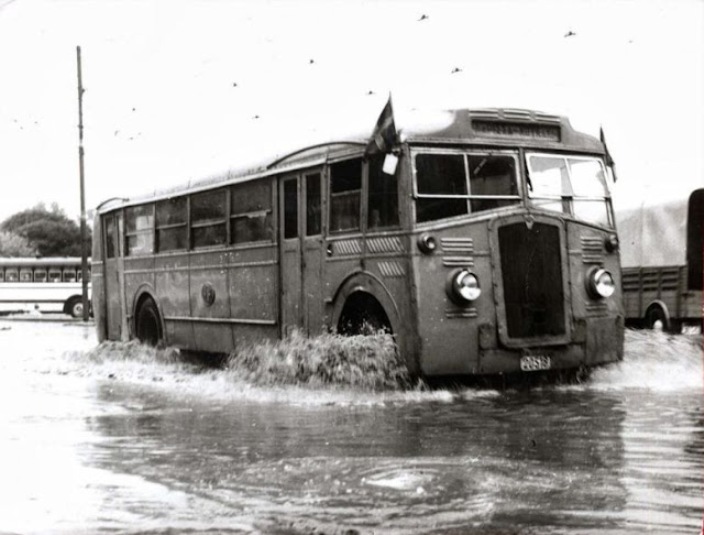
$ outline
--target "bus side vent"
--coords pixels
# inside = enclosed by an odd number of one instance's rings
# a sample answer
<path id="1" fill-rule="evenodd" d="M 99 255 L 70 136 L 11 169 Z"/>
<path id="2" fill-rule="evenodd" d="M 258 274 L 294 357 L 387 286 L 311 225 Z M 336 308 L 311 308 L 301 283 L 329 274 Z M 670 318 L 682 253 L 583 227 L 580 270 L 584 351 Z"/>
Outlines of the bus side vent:
<path id="1" fill-rule="evenodd" d="M 340 255 L 360 255 L 362 251 L 361 241 L 357 239 L 352 239 L 350 240 L 343 240 L 334 242 L 335 252 Z"/>
<path id="2" fill-rule="evenodd" d="M 472 238 L 456 238 L 446 237 L 441 239 L 441 246 L 444 253 L 465 254 L 471 255 L 474 253 L 473 240 Z"/>
<path id="3" fill-rule="evenodd" d="M 382 238 L 372 238 L 367 240 L 367 251 L 374 254 L 383 253 L 391 253 L 402 252 L 403 249 L 400 238 L 396 237 L 386 237 Z"/>
<path id="4" fill-rule="evenodd" d="M 465 256 L 460 256 L 454 257 L 443 257 L 443 265 L 446 267 L 474 267 L 473 257 Z"/>
<path id="5" fill-rule="evenodd" d="M 470 307 L 466 309 L 453 308 L 449 308 L 445 310 L 445 316 L 450 319 L 467 318 L 475 318 L 478 316 L 476 307 Z"/>
<path id="6" fill-rule="evenodd" d="M 383 277 L 405 277 L 405 270 L 402 264 L 398 262 L 379 262 L 378 266 L 380 272 Z"/>
<path id="7" fill-rule="evenodd" d="M 592 317 L 605 316 L 608 311 L 607 305 L 604 303 L 590 303 L 585 306 L 587 316 Z"/>
<path id="8" fill-rule="evenodd" d="M 581 238 L 582 252 L 582 262 L 586 264 L 601 264 L 604 262 L 603 245 L 603 240 L 598 237 L 592 237 L 582 236 Z"/>

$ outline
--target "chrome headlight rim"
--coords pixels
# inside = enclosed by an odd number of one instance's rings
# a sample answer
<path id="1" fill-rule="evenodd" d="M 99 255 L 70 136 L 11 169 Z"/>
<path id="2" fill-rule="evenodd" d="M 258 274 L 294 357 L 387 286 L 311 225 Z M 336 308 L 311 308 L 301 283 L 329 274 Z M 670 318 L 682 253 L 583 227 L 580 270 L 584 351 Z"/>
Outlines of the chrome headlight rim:
<path id="1" fill-rule="evenodd" d="M 452 271 L 447 279 L 446 292 L 451 301 L 456 304 L 462 306 L 466 306 L 475 302 L 481 296 L 481 287 L 479 279 L 477 275 L 468 269 L 463 268 Z"/>
<path id="2" fill-rule="evenodd" d="M 616 283 L 612 273 L 602 267 L 595 267 L 590 270 L 587 276 L 587 291 L 592 298 L 599 299 L 607 299 L 615 293 L 616 289 Z"/>

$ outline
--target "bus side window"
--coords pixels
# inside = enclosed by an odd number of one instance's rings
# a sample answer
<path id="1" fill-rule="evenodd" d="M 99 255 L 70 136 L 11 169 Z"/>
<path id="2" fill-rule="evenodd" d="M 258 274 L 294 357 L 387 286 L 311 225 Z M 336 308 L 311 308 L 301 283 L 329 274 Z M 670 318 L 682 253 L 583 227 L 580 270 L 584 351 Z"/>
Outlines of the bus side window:
<path id="1" fill-rule="evenodd" d="M 6 282 L 17 282 L 18 280 L 18 273 L 17 269 L 13 268 L 8 268 L 5 273 L 5 278 Z"/>
<path id="2" fill-rule="evenodd" d="M 0 268 L 0 283 L 3 282 L 4 282 L 4 270 Z"/>
<path id="3" fill-rule="evenodd" d="M 368 228 L 380 228 L 397 226 L 399 223 L 398 202 L 397 179 L 395 174 L 391 175 L 383 172 L 383 165 L 386 154 L 373 155 L 369 160 L 368 211 Z"/>
<path id="4" fill-rule="evenodd" d="M 306 236 L 312 236 L 321 234 L 322 229 L 321 220 L 321 176 L 319 172 L 314 174 L 306 175 Z"/>
<path id="5" fill-rule="evenodd" d="M 105 249 L 107 258 L 115 258 L 117 249 L 116 246 L 116 228 L 114 215 L 111 214 L 104 216 L 104 221 Z"/>
<path id="6" fill-rule="evenodd" d="M 360 208 L 362 176 L 362 159 L 357 159 L 330 164 L 330 230 L 334 232 L 356 230 L 360 229 Z"/>
<path id="7" fill-rule="evenodd" d="M 194 194 L 191 198 L 191 221 L 192 243 L 194 248 L 206 247 L 225 244 L 227 240 L 226 217 L 226 197 L 224 188 L 199 194 Z"/>
<path id="8" fill-rule="evenodd" d="M 127 208 L 125 212 L 127 252 L 127 256 L 150 254 L 154 251 L 154 204 L 148 204 L 146 205 Z"/>
<path id="9" fill-rule="evenodd" d="M 65 269 L 63 273 L 63 281 L 66 282 L 75 282 L 76 280 L 76 272 L 75 270 Z"/>
<path id="10" fill-rule="evenodd" d="M 262 241 L 273 241 L 272 200 L 272 181 L 268 179 L 263 181 L 257 181 L 233 186 L 231 190 L 231 243 L 233 244 Z"/>
<path id="11" fill-rule="evenodd" d="M 37 268 L 36 268 L 34 272 L 34 282 L 46 282 L 47 280 L 47 273 L 45 269 Z"/>
<path id="12" fill-rule="evenodd" d="M 19 281 L 22 282 L 32 282 L 33 280 L 33 273 L 31 269 L 22 269 L 20 270 L 20 274 Z"/>
<path id="13" fill-rule="evenodd" d="M 61 270 L 59 269 L 50 269 L 49 272 L 49 282 L 55 283 L 57 282 L 61 282 L 62 274 Z"/>
<path id="14" fill-rule="evenodd" d="M 188 232 L 187 225 L 187 197 L 177 197 L 156 203 L 156 226 L 157 230 L 156 241 L 156 250 L 160 252 L 164 251 L 179 250 L 187 249 L 188 241 L 187 236 Z"/>
<path id="15" fill-rule="evenodd" d="M 283 188 L 284 202 L 284 239 L 298 238 L 298 182 L 295 178 L 284 181 Z"/>

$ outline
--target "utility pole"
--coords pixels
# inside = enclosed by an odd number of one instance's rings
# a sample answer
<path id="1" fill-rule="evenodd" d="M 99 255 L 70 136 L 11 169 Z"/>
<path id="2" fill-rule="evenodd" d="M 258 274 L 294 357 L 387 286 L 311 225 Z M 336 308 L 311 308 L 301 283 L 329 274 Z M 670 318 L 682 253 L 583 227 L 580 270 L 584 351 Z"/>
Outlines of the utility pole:
<path id="1" fill-rule="evenodd" d="M 77 68 L 78 80 L 79 128 L 79 159 L 80 181 L 80 211 L 81 209 L 80 222 L 81 256 L 82 290 L 83 321 L 87 323 L 89 316 L 88 283 L 88 271 L 87 258 L 88 256 L 86 236 L 87 232 L 86 225 L 85 195 L 84 176 L 84 158 L 83 135 L 83 96 L 84 90 L 82 84 L 81 51 L 80 46 L 77 46 Z"/>

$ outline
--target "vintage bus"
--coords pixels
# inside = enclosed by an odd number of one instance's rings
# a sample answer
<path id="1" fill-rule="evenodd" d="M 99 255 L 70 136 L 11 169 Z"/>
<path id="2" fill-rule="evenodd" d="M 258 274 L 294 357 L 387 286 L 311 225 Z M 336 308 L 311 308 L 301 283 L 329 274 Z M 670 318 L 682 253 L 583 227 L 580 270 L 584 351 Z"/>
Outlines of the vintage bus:
<path id="1" fill-rule="evenodd" d="M 636 208 L 617 210 L 617 219 L 622 240 L 623 294 L 626 321 L 630 326 L 651 328 L 658 327 L 670 332 L 681 332 L 683 324 L 702 325 L 703 287 L 702 259 L 704 252 L 704 189 L 698 189 L 678 200 L 645 202 Z"/>
<path id="2" fill-rule="evenodd" d="M 399 128 L 388 103 L 370 139 L 305 147 L 256 169 L 229 172 L 141 198 L 108 201 L 98 208 L 93 241 L 93 305 L 100 340 L 136 339 L 198 351 L 226 353 L 254 340 L 282 338 L 296 328 L 312 336 L 320 332 L 363 333 L 373 328 L 390 331 L 413 376 L 478 375 L 547 370 L 575 370 L 622 359 L 624 318 L 621 297 L 619 246 L 609 190 L 608 154 L 601 140 L 575 131 L 566 118 L 532 111 L 507 109 L 459 110 L 435 113 L 410 113 Z"/>
<path id="3" fill-rule="evenodd" d="M 37 258 L 0 258 L 0 313 L 27 312 L 58 312 L 67 314 L 75 318 L 83 317 L 81 257 L 39 257 Z"/>

